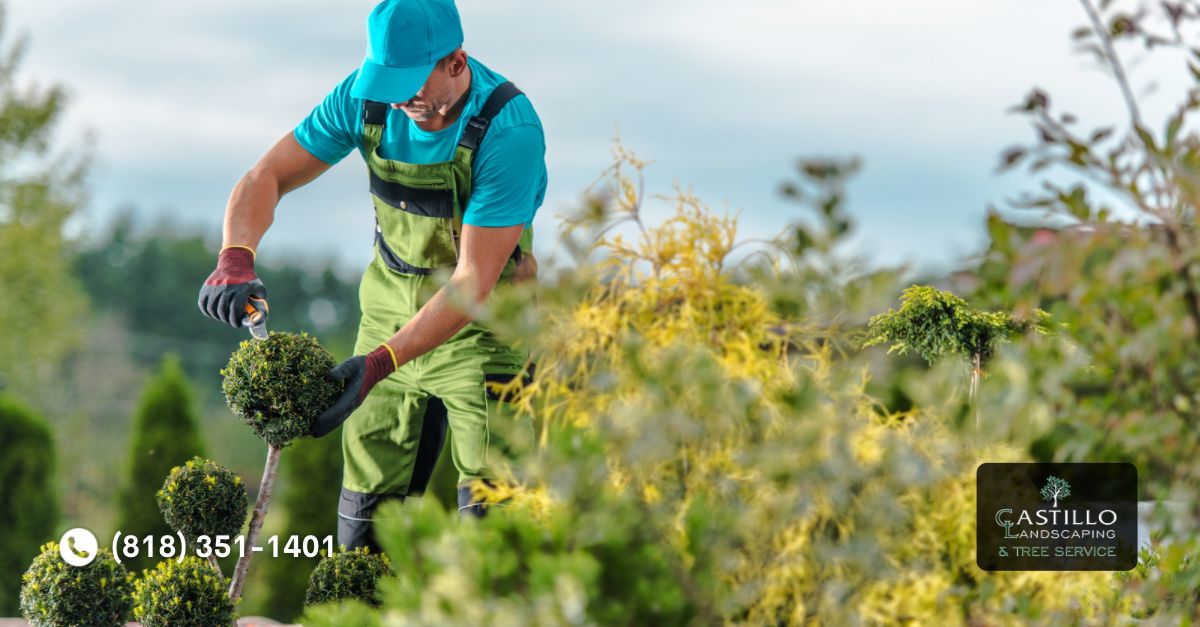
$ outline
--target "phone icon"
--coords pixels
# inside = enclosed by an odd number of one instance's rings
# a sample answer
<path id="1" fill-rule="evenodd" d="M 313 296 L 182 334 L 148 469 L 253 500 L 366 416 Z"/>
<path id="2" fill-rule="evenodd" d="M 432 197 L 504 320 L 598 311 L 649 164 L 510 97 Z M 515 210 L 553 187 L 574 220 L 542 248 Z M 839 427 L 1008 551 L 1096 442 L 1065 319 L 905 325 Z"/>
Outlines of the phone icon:
<path id="1" fill-rule="evenodd" d="M 84 528 L 73 528 L 64 533 L 60 541 L 60 554 L 64 561 L 73 566 L 80 567 L 91 563 L 97 555 L 98 547 L 98 542 L 93 533 Z"/>

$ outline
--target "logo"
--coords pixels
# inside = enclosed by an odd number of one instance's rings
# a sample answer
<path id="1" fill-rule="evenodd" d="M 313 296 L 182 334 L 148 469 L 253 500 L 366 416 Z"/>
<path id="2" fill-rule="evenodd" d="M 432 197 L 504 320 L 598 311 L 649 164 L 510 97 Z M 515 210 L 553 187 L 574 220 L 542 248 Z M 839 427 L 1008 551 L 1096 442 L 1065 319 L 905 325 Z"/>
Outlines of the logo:
<path id="1" fill-rule="evenodd" d="M 1031 464 L 986 463 L 977 469 L 977 563 L 982 570 L 1129 570 L 1137 564 L 1137 472 L 1132 464 L 1111 463 Z"/>
<path id="2" fill-rule="evenodd" d="M 1064 480 L 1057 477 L 1052 476 L 1047 479 L 1046 485 L 1042 488 L 1041 493 L 1042 499 L 1045 501 L 1053 500 L 1053 507 L 1058 508 L 1058 499 L 1070 496 L 1070 484 Z"/>
<path id="3" fill-rule="evenodd" d="M 96 558 L 98 549 L 98 542 L 95 536 L 89 530 L 82 528 L 73 528 L 64 533 L 59 544 L 61 556 L 69 565 L 79 567 L 88 565 Z"/>

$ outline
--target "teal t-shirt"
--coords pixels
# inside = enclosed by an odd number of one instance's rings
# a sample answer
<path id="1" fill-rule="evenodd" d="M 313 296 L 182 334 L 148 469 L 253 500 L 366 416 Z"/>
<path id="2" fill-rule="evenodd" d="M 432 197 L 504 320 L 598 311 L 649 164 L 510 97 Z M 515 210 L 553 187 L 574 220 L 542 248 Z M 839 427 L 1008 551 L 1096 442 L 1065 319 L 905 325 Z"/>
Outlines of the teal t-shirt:
<path id="1" fill-rule="evenodd" d="M 533 218 L 543 201 L 547 182 L 544 136 L 540 120 L 527 97 L 520 95 L 511 100 L 495 117 L 472 162 L 472 193 L 463 215 L 463 223 L 483 227 L 531 226 Z M 379 150 L 383 158 L 411 163 L 433 163 L 451 160 L 467 120 L 478 113 L 492 89 L 508 80 L 469 56 L 468 62 L 472 75 L 468 98 L 463 111 L 451 126 L 436 132 L 423 131 L 401 110 L 389 108 L 385 131 Z M 357 73 L 356 69 L 329 93 L 325 98 L 293 131 L 300 146 L 325 163 L 335 164 L 356 148 L 363 155 L 363 100 L 350 97 L 350 89 Z"/>

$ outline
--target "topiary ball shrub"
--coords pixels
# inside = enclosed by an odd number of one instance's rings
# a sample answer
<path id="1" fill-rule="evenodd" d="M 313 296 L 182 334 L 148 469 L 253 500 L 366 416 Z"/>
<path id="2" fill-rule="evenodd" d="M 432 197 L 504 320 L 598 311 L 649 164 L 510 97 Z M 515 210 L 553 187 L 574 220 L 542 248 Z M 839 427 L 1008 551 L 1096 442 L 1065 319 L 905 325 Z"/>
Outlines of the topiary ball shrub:
<path id="1" fill-rule="evenodd" d="M 385 554 L 372 554 L 363 546 L 348 552 L 343 546 L 337 553 L 321 560 L 311 574 L 305 601 L 305 605 L 311 605 L 348 600 L 359 600 L 373 606 L 379 606 L 377 587 L 380 577 L 392 574 L 390 562 Z"/>
<path id="2" fill-rule="evenodd" d="M 213 627 L 233 624 L 235 617 L 235 607 L 227 593 L 223 579 L 217 571 L 197 557 L 188 556 L 178 562 L 173 559 L 160 562 L 155 568 L 144 571 L 143 576 L 134 582 L 134 615 L 143 627 Z"/>
<path id="3" fill-rule="evenodd" d="M 240 477 L 228 469 L 211 460 L 195 457 L 183 465 L 172 469 L 161 488 L 157 493 L 157 503 L 165 521 L 173 530 L 183 533 L 188 541 L 195 541 L 198 536 L 238 535 L 248 515 L 248 495 Z"/>
<path id="4" fill-rule="evenodd" d="M 36 627 L 65 627 L 83 625 L 94 627 L 122 627 L 129 621 L 133 606 L 132 594 L 134 586 L 125 568 L 115 560 L 108 548 L 100 548 L 95 560 L 85 566 L 71 566 L 62 559 L 58 542 L 51 542 L 41 546 L 41 551 L 23 576 L 20 594 L 20 607 L 24 618 Z"/>
<path id="5" fill-rule="evenodd" d="M 271 332 L 266 340 L 244 340 L 221 372 L 223 379 L 222 388 L 230 408 L 270 445 L 283 447 L 295 439 L 310 434 L 312 422 L 319 413 L 331 405 L 342 391 L 341 385 L 326 375 L 335 364 L 333 357 L 313 337 L 306 334 Z"/>

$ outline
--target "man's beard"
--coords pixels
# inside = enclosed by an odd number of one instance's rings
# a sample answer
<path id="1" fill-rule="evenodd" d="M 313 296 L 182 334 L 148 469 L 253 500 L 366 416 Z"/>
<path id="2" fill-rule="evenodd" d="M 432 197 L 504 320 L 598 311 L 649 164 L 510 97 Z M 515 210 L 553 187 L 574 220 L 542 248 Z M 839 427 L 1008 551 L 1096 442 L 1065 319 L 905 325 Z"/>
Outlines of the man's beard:
<path id="1" fill-rule="evenodd" d="M 431 108 L 426 107 L 414 108 L 403 107 L 402 109 L 410 119 L 420 122 L 428 121 L 428 119 L 432 116 L 433 112 Z"/>
<path id="2" fill-rule="evenodd" d="M 414 121 L 423 122 L 427 121 L 435 115 L 445 115 L 453 104 L 448 102 L 436 107 L 431 104 L 429 105 L 422 104 L 413 106 L 401 106 L 402 110 Z"/>

